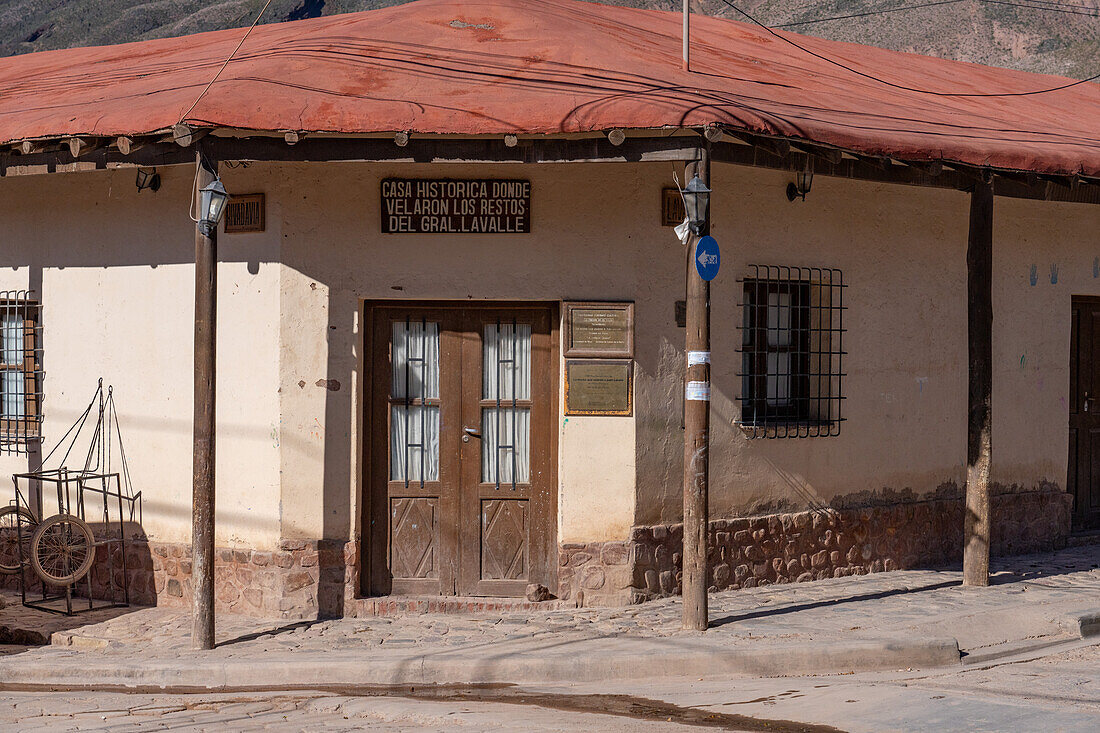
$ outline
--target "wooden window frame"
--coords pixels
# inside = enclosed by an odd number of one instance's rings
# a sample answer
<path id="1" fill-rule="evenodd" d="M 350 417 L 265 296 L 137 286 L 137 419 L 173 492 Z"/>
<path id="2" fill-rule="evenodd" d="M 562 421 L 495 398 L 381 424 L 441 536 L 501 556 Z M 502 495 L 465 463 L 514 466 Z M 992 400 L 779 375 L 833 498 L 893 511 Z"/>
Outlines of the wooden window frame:
<path id="1" fill-rule="evenodd" d="M 0 437 L 5 445 L 13 441 L 25 441 L 39 438 L 41 433 L 40 401 L 39 397 L 42 375 L 41 366 L 38 359 L 39 351 L 39 328 L 41 320 L 38 301 L 30 299 L 5 298 L 0 300 L 0 312 L 6 313 L 12 310 L 23 313 L 23 357 L 20 363 L 9 364 L 0 361 L 0 372 L 16 371 L 22 373 L 24 390 L 24 416 L 20 418 L 11 418 L 0 412 Z M 3 404 L 3 396 L 0 392 L 0 411 Z M 5 352 L 0 343 L 0 356 Z"/>
<path id="2" fill-rule="evenodd" d="M 742 397 L 742 420 L 747 406 L 751 406 L 752 423 L 764 425 L 810 421 L 810 389 L 809 360 L 811 331 L 809 321 L 810 283 L 802 281 L 768 282 L 747 279 L 744 284 L 744 299 L 755 322 L 746 324 L 743 341 L 743 357 L 749 364 L 744 380 L 749 385 L 749 393 Z M 789 324 L 786 330 L 790 335 L 787 346 L 771 346 L 768 342 L 768 300 L 772 294 L 789 294 L 791 298 Z M 787 405 L 769 405 L 767 392 L 768 380 L 768 356 L 772 354 L 789 354 L 789 381 Z M 764 302 L 757 302 L 761 296 Z"/>

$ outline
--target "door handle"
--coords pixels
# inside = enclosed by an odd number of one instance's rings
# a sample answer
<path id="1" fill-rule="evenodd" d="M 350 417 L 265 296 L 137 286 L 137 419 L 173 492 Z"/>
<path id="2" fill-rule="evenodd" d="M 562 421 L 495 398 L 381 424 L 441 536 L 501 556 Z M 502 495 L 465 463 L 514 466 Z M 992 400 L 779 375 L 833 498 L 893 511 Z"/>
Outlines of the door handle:
<path id="1" fill-rule="evenodd" d="M 468 427 L 464 427 L 463 430 L 464 433 L 462 437 L 463 442 L 469 442 L 471 436 L 480 439 L 482 437 L 479 431 L 475 428 Z"/>

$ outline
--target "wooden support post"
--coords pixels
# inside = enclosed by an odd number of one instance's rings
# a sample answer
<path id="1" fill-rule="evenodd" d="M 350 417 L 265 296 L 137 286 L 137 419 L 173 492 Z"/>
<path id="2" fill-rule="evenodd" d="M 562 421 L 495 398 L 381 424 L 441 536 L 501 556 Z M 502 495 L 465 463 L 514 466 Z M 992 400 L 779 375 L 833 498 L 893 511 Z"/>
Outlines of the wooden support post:
<path id="1" fill-rule="evenodd" d="M 682 625 L 684 629 L 703 631 L 708 627 L 708 572 L 707 565 L 710 375 L 710 284 L 700 277 L 695 265 L 696 250 L 700 238 L 709 232 L 709 207 L 702 232 L 691 234 L 688 240 L 686 259 L 686 307 L 685 354 L 686 362 L 684 408 L 685 441 L 683 490 L 684 512 L 682 589 L 683 611 Z M 688 164 L 684 181 L 689 181 L 697 174 L 709 187 L 710 175 L 709 145 L 707 150 L 700 150 L 700 159 Z"/>
<path id="2" fill-rule="evenodd" d="M 971 195 L 967 264 L 968 278 L 968 350 L 969 364 L 967 472 L 965 500 L 963 572 L 963 584 L 971 586 L 987 586 L 989 582 L 990 534 L 991 524 L 990 499 L 990 478 L 992 451 L 991 427 L 992 357 L 992 334 L 993 318 L 992 295 L 993 190 L 992 181 L 977 183 Z"/>
<path id="3" fill-rule="evenodd" d="M 215 531 L 215 398 L 217 256 L 217 230 L 204 231 L 202 225 L 197 223 L 195 241 L 195 273 L 196 277 L 194 339 L 194 412 L 193 435 L 192 585 L 193 603 L 192 645 L 196 649 L 208 650 L 214 648 L 215 640 L 214 593 Z M 195 192 L 195 210 L 201 213 L 199 191 L 215 179 L 217 162 L 212 163 L 213 172 L 203 165 L 203 155 L 199 153 L 196 160 L 197 184 Z"/>

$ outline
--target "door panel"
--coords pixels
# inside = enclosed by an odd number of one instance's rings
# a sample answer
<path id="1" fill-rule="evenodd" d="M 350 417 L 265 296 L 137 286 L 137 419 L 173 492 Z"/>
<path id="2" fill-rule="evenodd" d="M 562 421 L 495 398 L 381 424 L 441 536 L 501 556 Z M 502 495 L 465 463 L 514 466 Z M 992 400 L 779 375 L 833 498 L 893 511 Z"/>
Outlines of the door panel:
<path id="1" fill-rule="evenodd" d="M 1100 386 L 1100 299 L 1074 297 L 1072 306 L 1071 323 L 1069 446 L 1068 491 L 1074 496 L 1073 529 L 1078 530 L 1100 528 L 1100 398 L 1096 391 Z"/>
<path id="2" fill-rule="evenodd" d="M 372 357 L 370 426 L 371 494 L 368 526 L 371 593 L 520 596 L 532 581 L 555 588 L 556 454 L 557 369 L 553 310 L 545 306 L 376 306 L 369 309 Z"/>
<path id="3" fill-rule="evenodd" d="M 464 424 L 478 427 L 480 444 L 475 460 L 464 461 L 462 540 L 464 553 L 460 576 L 460 595 L 522 596 L 528 583 L 541 583 L 553 588 L 549 580 L 553 567 L 549 537 L 553 538 L 553 473 L 551 444 L 555 437 L 557 367 L 552 347 L 551 311 L 545 308 L 515 309 L 487 309 L 468 312 L 467 333 L 470 338 L 464 343 L 463 374 L 478 375 L 475 383 L 466 393 Z"/>

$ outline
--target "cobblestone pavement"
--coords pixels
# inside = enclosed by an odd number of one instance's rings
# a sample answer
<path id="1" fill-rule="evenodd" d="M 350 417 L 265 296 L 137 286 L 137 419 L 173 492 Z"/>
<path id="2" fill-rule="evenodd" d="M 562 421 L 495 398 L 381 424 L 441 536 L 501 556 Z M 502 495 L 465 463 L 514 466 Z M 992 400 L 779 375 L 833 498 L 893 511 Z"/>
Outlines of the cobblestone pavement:
<path id="1" fill-rule="evenodd" d="M 838 638 L 871 638 L 895 633 L 955 636 L 964 650 L 972 652 L 1014 640 L 1063 634 L 1057 619 L 1068 611 L 1100 606 L 1100 545 L 1090 545 L 1048 554 L 995 560 L 991 588 L 963 588 L 959 571 L 903 571 L 724 592 L 711 595 L 711 628 L 706 638 L 725 647 L 756 643 L 764 639 L 793 641 Z M 664 599 L 634 606 L 464 615 L 429 614 L 303 622 L 270 621 L 230 615 L 218 615 L 218 647 L 212 654 L 231 659 L 273 652 L 370 649 L 374 655 L 395 651 L 474 649 L 512 640 L 575 641 L 594 638 L 644 637 L 655 638 L 690 634 L 680 630 L 680 599 Z M 70 630 L 82 638 L 110 642 L 101 654 L 131 654 L 135 646 L 152 656 L 190 654 L 190 618 L 178 609 L 140 609 L 100 623 Z M 27 652 L 32 656 L 73 652 L 55 646 Z"/>

